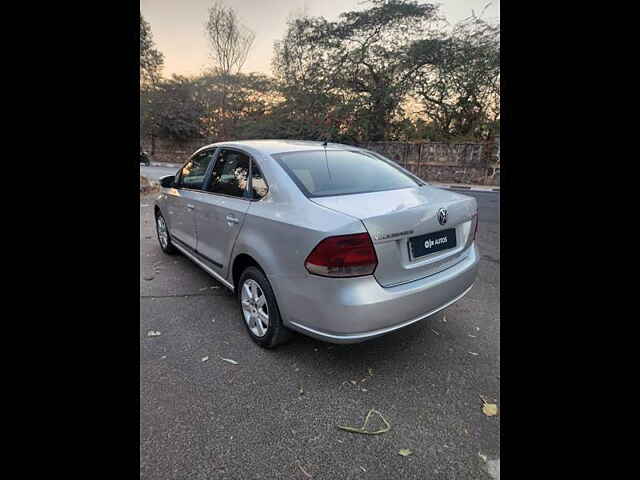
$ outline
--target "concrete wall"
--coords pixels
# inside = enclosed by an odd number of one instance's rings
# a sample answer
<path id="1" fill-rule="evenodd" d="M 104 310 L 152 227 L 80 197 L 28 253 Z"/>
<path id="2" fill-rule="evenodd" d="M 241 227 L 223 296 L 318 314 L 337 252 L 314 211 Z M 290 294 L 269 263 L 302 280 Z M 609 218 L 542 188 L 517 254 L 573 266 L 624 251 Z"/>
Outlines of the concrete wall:
<path id="1" fill-rule="evenodd" d="M 357 146 L 377 152 L 395 161 L 421 178 L 435 182 L 500 186 L 500 175 L 499 136 L 488 142 L 466 143 L 402 142 L 366 142 Z M 143 148 L 149 153 L 153 152 L 152 160 L 156 162 L 183 163 L 196 150 L 202 146 L 217 140 L 199 140 L 182 143 L 178 143 L 156 138 L 153 146 L 150 139 L 146 138 L 143 142 Z"/>

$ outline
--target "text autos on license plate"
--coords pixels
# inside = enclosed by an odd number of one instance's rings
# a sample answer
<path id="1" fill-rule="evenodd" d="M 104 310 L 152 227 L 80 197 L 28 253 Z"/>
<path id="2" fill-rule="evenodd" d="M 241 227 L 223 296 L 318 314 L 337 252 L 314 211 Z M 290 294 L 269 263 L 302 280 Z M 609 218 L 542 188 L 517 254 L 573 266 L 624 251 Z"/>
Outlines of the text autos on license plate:
<path id="1" fill-rule="evenodd" d="M 449 229 L 437 232 L 414 237 L 409 239 L 409 243 L 410 257 L 414 259 L 436 252 L 452 248 L 456 246 L 456 229 Z"/>

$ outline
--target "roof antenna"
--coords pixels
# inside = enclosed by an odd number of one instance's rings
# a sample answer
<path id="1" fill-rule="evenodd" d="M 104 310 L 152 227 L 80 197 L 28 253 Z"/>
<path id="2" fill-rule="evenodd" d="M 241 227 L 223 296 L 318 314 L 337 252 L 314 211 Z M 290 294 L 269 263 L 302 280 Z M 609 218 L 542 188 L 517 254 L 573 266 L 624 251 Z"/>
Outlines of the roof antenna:
<path id="1" fill-rule="evenodd" d="M 324 147 L 325 157 L 325 163 L 328 175 L 329 178 L 331 183 L 333 183 L 331 172 L 329 168 L 328 161 L 327 151 L 326 148 L 328 143 L 326 139 L 320 144 Z"/>

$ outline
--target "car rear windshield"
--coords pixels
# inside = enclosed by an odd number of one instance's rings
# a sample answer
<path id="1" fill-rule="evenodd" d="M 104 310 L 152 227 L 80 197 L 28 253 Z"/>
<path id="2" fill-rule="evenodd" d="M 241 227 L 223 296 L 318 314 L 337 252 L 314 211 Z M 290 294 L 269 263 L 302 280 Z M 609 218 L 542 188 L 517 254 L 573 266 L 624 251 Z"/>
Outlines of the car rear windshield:
<path id="1" fill-rule="evenodd" d="M 372 192 L 415 187 L 422 184 L 394 166 L 389 162 L 370 154 L 355 151 L 335 150 L 319 150 L 284 153 L 273 155 L 306 196 L 312 197 L 329 196 Z"/>

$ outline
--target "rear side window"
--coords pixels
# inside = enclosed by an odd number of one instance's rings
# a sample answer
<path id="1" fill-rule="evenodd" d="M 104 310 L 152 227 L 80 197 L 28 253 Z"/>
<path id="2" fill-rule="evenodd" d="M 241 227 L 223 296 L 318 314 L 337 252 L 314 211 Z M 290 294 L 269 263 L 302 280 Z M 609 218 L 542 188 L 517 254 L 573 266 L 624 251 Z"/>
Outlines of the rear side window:
<path id="1" fill-rule="evenodd" d="M 306 196 L 313 197 L 363 193 L 415 187 L 421 184 L 386 161 L 368 154 L 354 151 L 319 150 L 287 153 L 273 155 Z"/>
<path id="2" fill-rule="evenodd" d="M 237 197 L 243 197 L 247 189 L 247 185 L 249 174 L 249 166 L 250 160 L 248 156 L 238 151 L 222 149 L 217 159 L 213 169 L 210 182 L 207 190 L 213 193 L 217 193 Z"/>
<path id="3" fill-rule="evenodd" d="M 255 161 L 252 164 L 252 181 L 253 199 L 261 199 L 266 195 L 268 191 L 268 187 L 264 178 L 258 166 Z"/>

